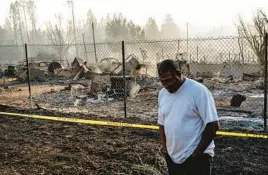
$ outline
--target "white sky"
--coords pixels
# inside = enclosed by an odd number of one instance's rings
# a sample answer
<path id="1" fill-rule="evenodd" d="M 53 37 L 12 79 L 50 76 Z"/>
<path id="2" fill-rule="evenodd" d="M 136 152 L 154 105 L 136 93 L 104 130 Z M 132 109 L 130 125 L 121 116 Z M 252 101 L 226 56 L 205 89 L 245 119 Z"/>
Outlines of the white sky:
<path id="1" fill-rule="evenodd" d="M 87 11 L 91 9 L 97 17 L 97 19 L 101 19 L 102 17 L 106 17 L 107 13 L 122 12 L 123 15 L 132 20 L 137 24 L 144 25 L 149 17 L 155 18 L 159 26 L 161 24 L 165 15 L 170 13 L 182 31 L 186 31 L 186 22 L 189 22 L 189 34 L 195 34 L 201 32 L 209 32 L 214 28 L 224 27 L 224 33 L 230 33 L 228 32 L 234 30 L 234 23 L 237 22 L 237 18 L 239 14 L 246 20 L 250 20 L 257 9 L 261 9 L 268 13 L 268 0 L 74 0 L 75 14 L 77 18 L 85 19 Z M 67 4 L 67 0 L 35 0 L 37 8 L 38 25 L 44 27 L 46 22 L 50 20 L 54 20 L 54 15 L 60 13 L 67 19 L 67 18 L 71 19 L 71 10 Z M 8 15 L 9 9 L 9 3 L 15 0 L 0 0 L 0 24 L 3 24 L 5 19 Z"/>

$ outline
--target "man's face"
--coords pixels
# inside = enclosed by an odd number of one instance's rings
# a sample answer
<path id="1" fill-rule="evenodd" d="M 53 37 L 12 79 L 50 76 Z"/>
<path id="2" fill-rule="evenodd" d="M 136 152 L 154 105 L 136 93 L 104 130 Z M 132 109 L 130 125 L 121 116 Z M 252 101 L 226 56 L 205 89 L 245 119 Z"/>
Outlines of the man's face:
<path id="1" fill-rule="evenodd" d="M 159 76 L 160 81 L 163 87 L 167 89 L 170 93 L 172 93 L 176 92 L 179 87 L 180 81 L 180 76 L 179 78 L 176 74 L 169 72 L 165 73 L 164 73 L 160 75 Z"/>

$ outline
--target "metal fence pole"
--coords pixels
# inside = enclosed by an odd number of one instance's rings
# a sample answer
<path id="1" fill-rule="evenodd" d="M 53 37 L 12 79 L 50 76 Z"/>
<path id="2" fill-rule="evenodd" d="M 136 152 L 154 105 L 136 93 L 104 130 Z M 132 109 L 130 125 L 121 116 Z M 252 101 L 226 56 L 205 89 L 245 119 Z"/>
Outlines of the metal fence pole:
<path id="1" fill-rule="evenodd" d="M 123 40 L 122 42 L 122 57 L 123 71 L 123 80 L 124 94 L 124 115 L 125 119 L 127 117 L 126 104 L 126 97 L 127 99 L 126 90 L 126 83 L 125 68 L 125 45 Z"/>
<path id="2" fill-rule="evenodd" d="M 196 49 L 196 53 L 197 63 L 198 61 L 199 57 L 198 59 L 199 53 L 198 54 L 199 50 L 199 47 L 197 45 Z"/>
<path id="3" fill-rule="evenodd" d="M 33 108 L 32 101 L 31 87 L 30 80 L 30 72 L 29 65 L 28 54 L 28 50 L 27 43 L 25 43 L 25 53 L 26 59 L 27 73 L 27 79 L 29 92 L 29 96 L 31 108 Z"/>
<path id="4" fill-rule="evenodd" d="M 90 61 L 88 57 L 87 52 L 85 41 L 85 34 L 82 34 L 83 42 L 85 53 L 86 59 L 88 62 L 89 64 Z"/>
<path id="5" fill-rule="evenodd" d="M 97 53 L 96 48 L 95 35 L 94 27 L 94 23 L 92 21 L 92 30 L 93 42 L 94 46 L 95 60 L 97 64 L 98 62 Z"/>
<path id="6" fill-rule="evenodd" d="M 263 113 L 264 117 L 263 115 L 264 119 L 264 131 L 267 131 L 267 45 L 268 35 L 266 32 L 264 39 L 264 60 L 265 58 L 264 62 L 265 60 L 264 73 L 264 108 Z"/>
<path id="7" fill-rule="evenodd" d="M 177 43 L 177 48 L 179 54 L 180 48 L 180 40 L 178 40 Z"/>

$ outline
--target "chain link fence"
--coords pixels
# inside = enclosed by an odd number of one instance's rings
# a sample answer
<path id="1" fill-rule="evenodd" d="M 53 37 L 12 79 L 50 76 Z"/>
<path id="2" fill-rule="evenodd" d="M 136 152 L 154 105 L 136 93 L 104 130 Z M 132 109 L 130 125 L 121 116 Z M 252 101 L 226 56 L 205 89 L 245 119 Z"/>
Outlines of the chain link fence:
<path id="1" fill-rule="evenodd" d="M 0 68 L 1 82 L 2 90 L 1 104 L 13 105 L 23 107 L 49 109 L 66 113 L 80 113 L 106 117 L 116 116 L 119 121 L 121 117 L 144 119 L 146 123 L 155 123 L 157 111 L 157 95 L 162 86 L 158 80 L 157 64 L 166 59 L 173 59 L 178 61 L 184 75 L 202 83 L 210 89 L 214 97 L 219 114 L 221 119 L 236 120 L 240 118 L 250 118 L 258 120 L 263 118 L 264 102 L 264 66 L 259 63 L 264 63 L 264 55 L 258 55 L 254 52 L 246 39 L 235 37 L 223 37 L 219 38 L 198 38 L 156 41 L 131 41 L 89 44 L 87 43 L 75 45 L 27 45 L 28 57 L 32 98 L 29 98 L 29 90 L 27 86 L 27 66 L 25 56 L 26 55 L 24 46 L 0 46 L 1 70 Z M 263 127 L 263 124 L 257 122 L 256 126 L 250 126 L 258 129 Z M 14 91 L 12 84 L 22 85 Z M 122 52 L 123 47 L 125 52 Z"/>
<path id="2" fill-rule="evenodd" d="M 147 117 L 146 121 L 150 120 L 155 121 L 155 115 L 157 112 L 157 95 L 162 86 L 157 79 L 157 64 L 166 59 L 178 60 L 184 75 L 197 81 L 208 87 L 212 93 L 216 103 L 220 119 L 225 123 L 221 126 L 226 130 L 231 129 L 246 130 L 250 129 L 261 130 L 263 126 L 264 95 L 264 77 L 263 66 L 260 62 L 264 63 L 264 54 L 258 58 L 251 48 L 246 39 L 235 37 L 225 37 L 227 38 L 208 39 L 195 39 L 151 42 L 130 42 L 126 43 L 126 56 L 131 55 L 137 56 L 137 60 L 144 66 L 136 72 L 138 78 L 135 82 L 139 85 L 140 91 L 135 99 L 128 99 L 128 103 L 127 107 L 128 115 L 143 117 Z M 248 122 L 249 119 L 253 122 Z"/>

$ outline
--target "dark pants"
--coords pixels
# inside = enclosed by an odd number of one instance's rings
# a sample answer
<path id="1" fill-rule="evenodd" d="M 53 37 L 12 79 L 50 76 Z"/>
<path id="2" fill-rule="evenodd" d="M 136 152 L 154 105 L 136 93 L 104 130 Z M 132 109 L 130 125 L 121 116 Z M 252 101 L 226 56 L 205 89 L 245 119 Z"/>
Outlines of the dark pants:
<path id="1" fill-rule="evenodd" d="M 167 154 L 165 156 L 167 164 L 169 175 L 211 175 L 211 170 L 212 158 L 211 156 L 207 154 L 203 154 L 193 158 L 192 157 L 187 159 L 184 163 L 180 164 L 175 164 Z"/>

